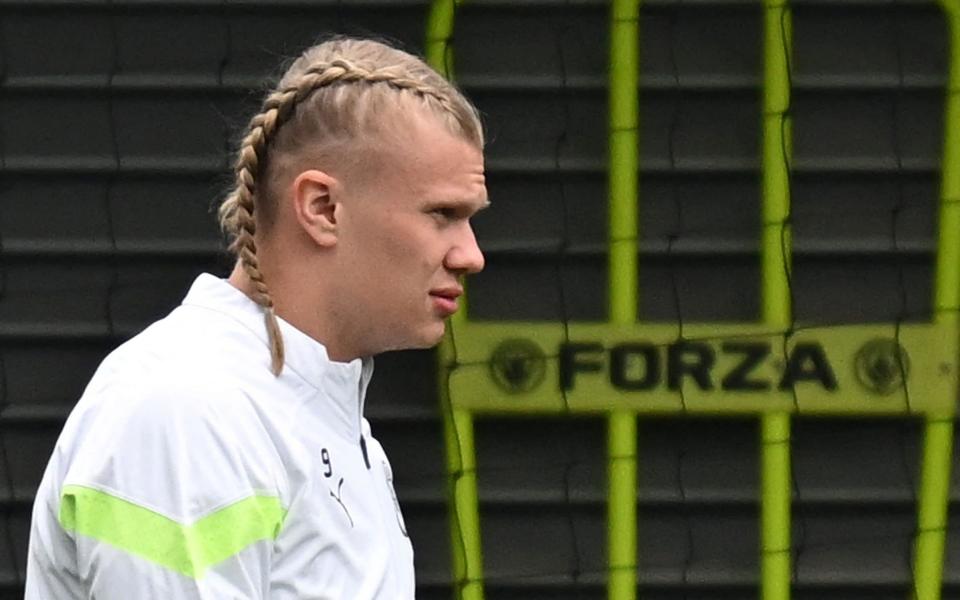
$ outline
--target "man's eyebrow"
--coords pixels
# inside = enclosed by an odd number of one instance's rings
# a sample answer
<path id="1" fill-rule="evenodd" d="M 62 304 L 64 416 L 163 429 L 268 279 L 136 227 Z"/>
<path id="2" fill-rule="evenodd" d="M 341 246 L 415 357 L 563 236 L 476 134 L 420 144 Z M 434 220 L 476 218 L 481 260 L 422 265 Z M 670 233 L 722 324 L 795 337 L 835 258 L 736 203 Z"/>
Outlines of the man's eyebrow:
<path id="1" fill-rule="evenodd" d="M 466 199 L 460 199 L 440 200 L 429 204 L 432 206 L 440 206 L 447 205 L 461 209 L 471 209 L 474 213 L 479 212 L 488 208 L 491 206 L 491 202 L 485 196 L 481 200 L 480 198 Z"/>

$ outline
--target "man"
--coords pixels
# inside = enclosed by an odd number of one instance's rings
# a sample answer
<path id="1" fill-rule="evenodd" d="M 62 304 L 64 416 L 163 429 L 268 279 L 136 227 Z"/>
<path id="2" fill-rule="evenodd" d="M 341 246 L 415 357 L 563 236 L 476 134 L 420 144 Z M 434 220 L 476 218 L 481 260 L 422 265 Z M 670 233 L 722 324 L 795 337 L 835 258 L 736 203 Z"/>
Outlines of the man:
<path id="1" fill-rule="evenodd" d="M 431 347 L 443 337 L 446 318 L 456 311 L 462 276 L 482 270 L 483 260 L 468 219 L 487 205 L 482 153 L 483 137 L 476 111 L 460 93 L 417 58 L 369 40 L 336 39 L 308 49 L 288 70 L 250 123 L 236 161 L 237 184 L 219 211 L 239 261 L 227 282 L 205 274 L 197 279 L 180 307 L 111 354 L 99 368 L 65 426 L 39 489 L 33 516 L 27 574 L 27 599 L 199 599 L 414 598 L 413 552 L 394 496 L 390 464 L 363 416 L 364 397 L 372 371 L 370 356 L 386 350 Z"/>

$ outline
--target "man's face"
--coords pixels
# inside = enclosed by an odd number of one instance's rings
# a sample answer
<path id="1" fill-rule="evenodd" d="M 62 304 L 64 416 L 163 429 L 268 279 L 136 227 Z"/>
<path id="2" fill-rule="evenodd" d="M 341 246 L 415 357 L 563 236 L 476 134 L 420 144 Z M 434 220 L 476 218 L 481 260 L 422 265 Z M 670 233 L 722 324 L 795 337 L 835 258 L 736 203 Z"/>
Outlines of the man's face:
<path id="1" fill-rule="evenodd" d="M 487 204 L 482 151 L 448 132 L 432 117 L 422 117 L 405 126 L 403 137 L 397 136 L 346 185 L 336 248 L 343 293 L 336 303 L 339 335 L 362 356 L 394 349 L 431 347 L 442 339 L 446 318 L 456 311 L 464 275 L 481 271 L 485 263 L 469 219 Z"/>

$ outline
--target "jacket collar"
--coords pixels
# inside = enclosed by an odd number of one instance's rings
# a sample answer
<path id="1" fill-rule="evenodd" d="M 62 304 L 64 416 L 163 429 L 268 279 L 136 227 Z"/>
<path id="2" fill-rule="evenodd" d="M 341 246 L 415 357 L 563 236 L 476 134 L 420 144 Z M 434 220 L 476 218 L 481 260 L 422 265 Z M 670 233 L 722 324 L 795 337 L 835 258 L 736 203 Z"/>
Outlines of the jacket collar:
<path id="1" fill-rule="evenodd" d="M 344 363 L 330 360 L 324 345 L 282 319 L 278 317 L 279 328 L 283 337 L 285 354 L 284 369 L 293 371 L 313 387 L 336 402 L 347 415 L 360 411 L 351 425 L 359 428 L 364 406 L 365 395 L 373 372 L 373 359 L 368 357 Z M 264 363 L 269 364 L 268 345 L 263 309 L 242 292 L 223 279 L 204 273 L 197 277 L 183 301 L 184 306 L 197 306 L 222 313 L 238 321 L 248 329 L 264 344 Z"/>

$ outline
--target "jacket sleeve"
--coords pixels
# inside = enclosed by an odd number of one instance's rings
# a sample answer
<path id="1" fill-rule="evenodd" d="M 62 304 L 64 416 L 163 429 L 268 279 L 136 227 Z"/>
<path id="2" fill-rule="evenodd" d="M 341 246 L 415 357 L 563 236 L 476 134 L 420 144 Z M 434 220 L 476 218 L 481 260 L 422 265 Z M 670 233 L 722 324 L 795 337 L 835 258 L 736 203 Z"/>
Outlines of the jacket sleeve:
<path id="1" fill-rule="evenodd" d="M 175 600 L 268 599 L 273 542 L 282 528 L 285 515 L 282 468 L 256 413 L 242 393 L 166 383 L 131 395 L 111 391 L 97 402 L 96 414 L 81 415 L 66 428 L 58 446 L 61 477 L 49 471 L 46 491 L 61 538 L 71 548 L 69 568 L 84 597 L 102 600 Z"/>

